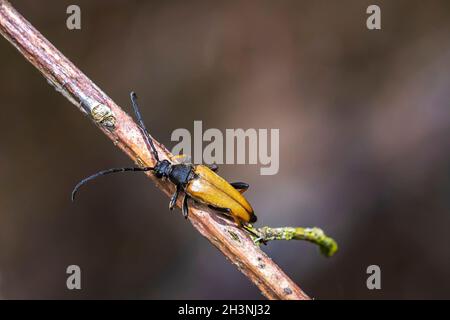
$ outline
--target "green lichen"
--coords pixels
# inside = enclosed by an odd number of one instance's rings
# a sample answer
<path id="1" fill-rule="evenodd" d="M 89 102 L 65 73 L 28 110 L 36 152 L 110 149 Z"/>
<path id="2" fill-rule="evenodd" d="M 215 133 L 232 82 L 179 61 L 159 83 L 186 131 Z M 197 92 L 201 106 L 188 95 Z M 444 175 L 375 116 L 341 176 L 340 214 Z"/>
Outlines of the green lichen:
<path id="1" fill-rule="evenodd" d="M 259 228 L 255 228 L 249 224 L 244 227 L 250 234 L 255 244 L 259 245 L 262 243 L 266 244 L 268 241 L 281 240 L 306 240 L 319 246 L 321 253 L 328 257 L 332 256 L 338 251 L 338 246 L 335 240 L 327 236 L 322 229 L 315 227 L 311 228 L 293 227 L 286 227 L 272 228 L 267 226 Z"/>

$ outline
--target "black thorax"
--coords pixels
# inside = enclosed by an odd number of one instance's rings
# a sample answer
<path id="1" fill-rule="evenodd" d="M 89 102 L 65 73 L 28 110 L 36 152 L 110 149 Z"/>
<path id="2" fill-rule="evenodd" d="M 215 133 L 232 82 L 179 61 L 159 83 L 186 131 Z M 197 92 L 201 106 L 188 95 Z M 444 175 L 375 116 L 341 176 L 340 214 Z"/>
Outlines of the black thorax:
<path id="1" fill-rule="evenodd" d="M 171 164 L 168 160 L 164 160 L 157 163 L 154 169 L 155 176 L 158 178 L 169 178 L 170 181 L 176 185 L 184 186 L 191 180 L 195 177 L 194 169 L 191 164 Z"/>

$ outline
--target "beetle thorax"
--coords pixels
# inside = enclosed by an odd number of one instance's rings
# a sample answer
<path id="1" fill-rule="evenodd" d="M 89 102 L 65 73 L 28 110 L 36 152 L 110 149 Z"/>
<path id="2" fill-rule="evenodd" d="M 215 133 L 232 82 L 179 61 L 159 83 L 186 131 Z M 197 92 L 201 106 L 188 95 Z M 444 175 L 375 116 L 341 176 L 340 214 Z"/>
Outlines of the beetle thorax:
<path id="1" fill-rule="evenodd" d="M 171 169 L 168 175 L 169 178 L 171 182 L 177 185 L 185 186 L 193 177 L 194 175 L 193 170 L 193 166 L 189 164 L 176 164 L 171 166 Z"/>

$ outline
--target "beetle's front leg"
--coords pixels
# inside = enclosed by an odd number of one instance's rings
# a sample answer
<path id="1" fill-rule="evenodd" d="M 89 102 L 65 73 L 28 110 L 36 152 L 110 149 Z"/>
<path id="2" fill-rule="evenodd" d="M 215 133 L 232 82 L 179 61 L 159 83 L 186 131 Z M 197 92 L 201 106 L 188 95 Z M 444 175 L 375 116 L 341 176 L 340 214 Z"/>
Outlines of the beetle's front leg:
<path id="1" fill-rule="evenodd" d="M 185 154 L 178 154 L 180 155 L 175 155 L 171 157 L 172 160 L 179 163 L 189 163 L 190 161 L 190 156 Z"/>
<path id="2" fill-rule="evenodd" d="M 218 166 L 217 164 L 213 163 L 214 164 L 210 164 L 206 165 L 208 168 L 214 172 L 218 172 L 219 167 Z"/>
<path id="3" fill-rule="evenodd" d="M 181 187 L 180 186 L 176 186 L 176 190 L 172 196 L 170 201 L 169 204 L 169 209 L 172 210 L 173 210 L 173 209 L 176 204 L 177 198 L 178 200 L 179 193 L 181 189 Z"/>

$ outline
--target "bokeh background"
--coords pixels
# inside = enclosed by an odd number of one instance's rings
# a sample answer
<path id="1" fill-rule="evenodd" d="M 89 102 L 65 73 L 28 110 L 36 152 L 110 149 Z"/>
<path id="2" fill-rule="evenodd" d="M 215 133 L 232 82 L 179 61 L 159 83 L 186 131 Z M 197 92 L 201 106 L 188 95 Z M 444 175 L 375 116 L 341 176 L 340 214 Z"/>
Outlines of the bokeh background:
<path id="1" fill-rule="evenodd" d="M 222 165 L 221 174 L 231 181 L 240 180 L 251 183 L 247 196 L 257 212 L 260 225 L 320 226 L 340 243 L 340 250 L 334 258 L 324 258 L 312 244 L 299 242 L 273 242 L 263 249 L 312 297 L 336 299 L 450 298 L 450 144 L 450 1 L 297 1 L 75 1 L 82 9 L 82 30 L 73 32 L 66 28 L 66 8 L 74 1 L 16 1 L 13 5 L 117 103 L 130 111 L 128 95 L 132 89 L 138 92 L 146 122 L 152 134 L 170 148 L 170 133 L 177 128 L 193 129 L 193 120 L 202 120 L 205 128 L 280 128 L 280 172 L 274 176 L 261 176 L 257 165 Z M 54 89 L 6 40 L 0 38 L 0 298 L 26 298 L 249 299 L 262 299 L 257 289 L 183 219 L 179 211 L 168 212 L 168 199 L 141 174 L 109 176 L 85 188 L 75 204 L 70 203 L 69 194 L 79 179 L 98 170 L 132 163 L 84 116 Z M 382 9 L 382 31 L 369 31 L 366 27 L 366 7 L 377 3 Z M 82 268 L 82 291 L 66 290 L 66 266 L 76 264 Z M 366 268 L 373 263 L 381 267 L 382 290 L 366 289 Z"/>

